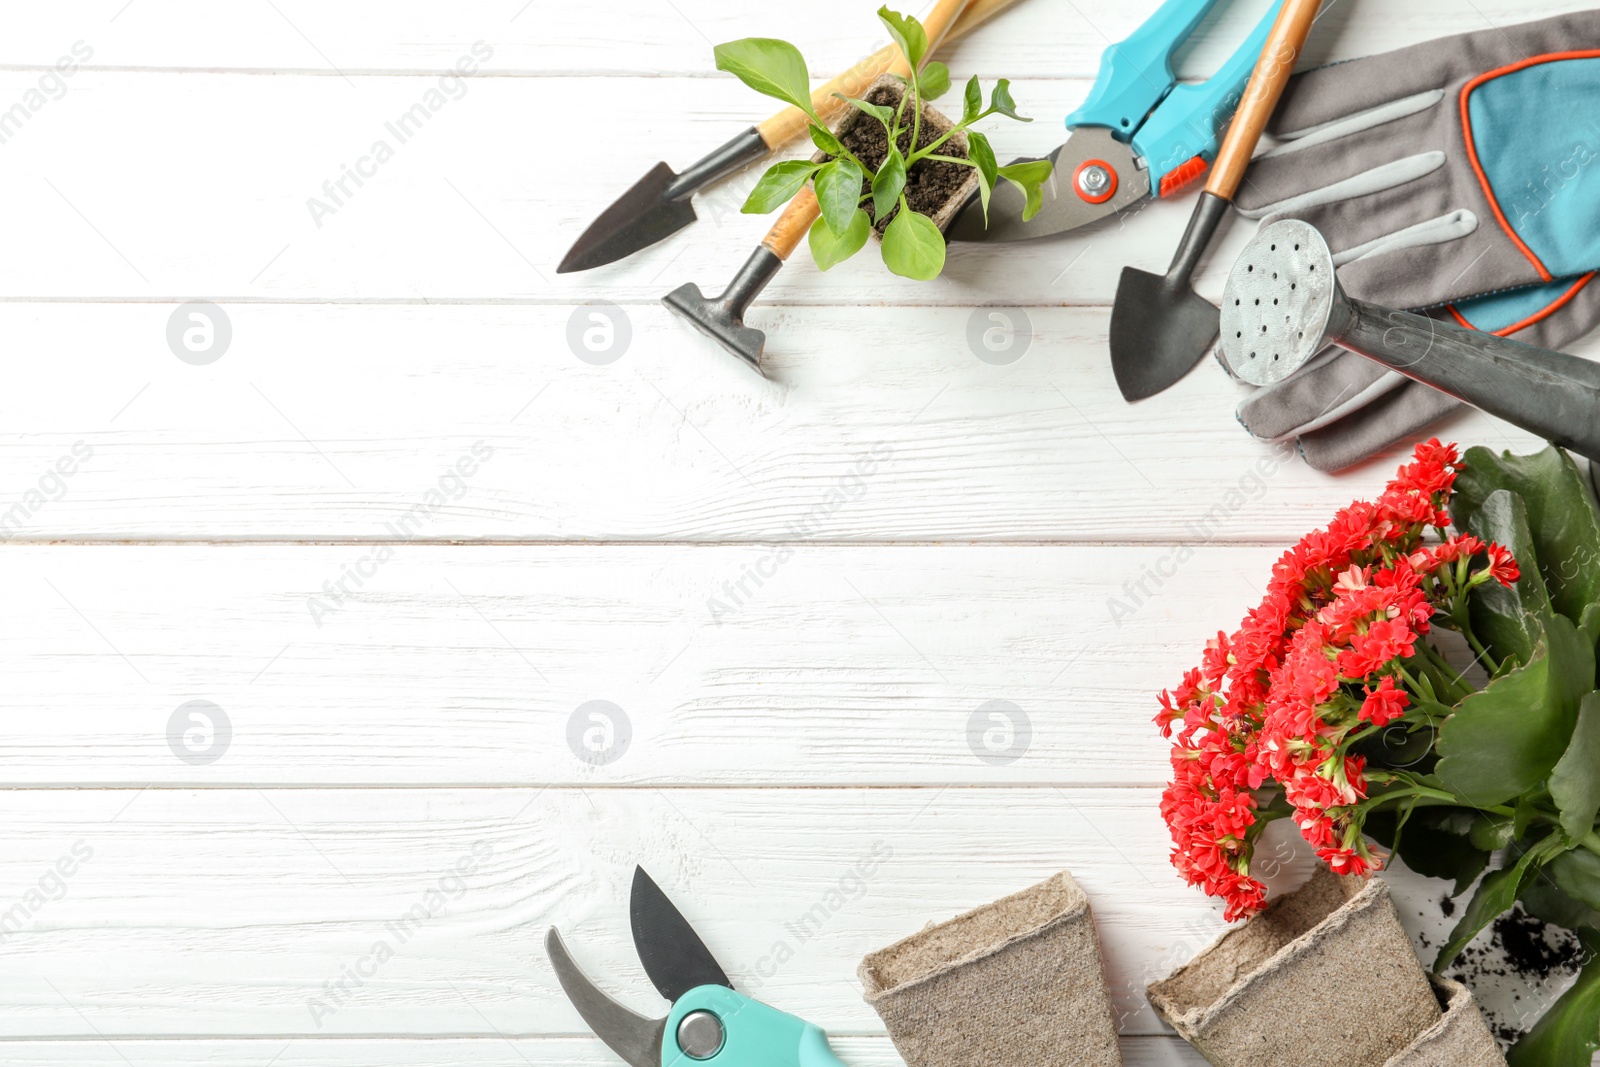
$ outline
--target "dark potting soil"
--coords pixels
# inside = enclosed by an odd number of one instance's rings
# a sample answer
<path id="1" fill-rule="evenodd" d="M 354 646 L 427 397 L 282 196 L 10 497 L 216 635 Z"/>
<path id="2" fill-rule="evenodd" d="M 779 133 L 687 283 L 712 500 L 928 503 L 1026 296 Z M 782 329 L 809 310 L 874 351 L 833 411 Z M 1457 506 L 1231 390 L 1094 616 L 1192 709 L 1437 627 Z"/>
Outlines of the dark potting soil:
<path id="1" fill-rule="evenodd" d="M 905 194 L 908 205 L 916 212 L 932 216 L 953 196 L 968 179 L 970 168 L 947 162 L 923 159 L 908 170 Z M 873 117 L 862 114 L 840 140 L 874 173 L 888 156 L 888 131 Z M 898 106 L 901 95 L 888 87 L 880 87 L 866 97 L 868 102 L 892 108 Z M 923 149 L 941 136 L 924 120 L 916 146 Z M 902 155 L 910 155 L 911 149 L 910 114 L 901 120 L 909 125 L 897 141 Z M 967 153 L 951 139 L 941 146 L 939 153 L 966 159 Z M 881 232 L 898 210 L 897 206 L 880 222 L 874 217 L 875 226 Z M 863 204 L 870 217 L 875 215 L 870 200 Z M 863 185 L 863 195 L 870 194 L 870 180 Z"/>
<path id="2" fill-rule="evenodd" d="M 1513 1022 L 1503 1018 L 1484 999 L 1481 991 L 1496 979 L 1516 978 L 1523 985 L 1537 987 L 1576 973 L 1587 962 L 1581 942 L 1571 932 L 1528 915 L 1519 905 L 1492 923 L 1492 937 L 1486 945 L 1474 945 L 1464 949 L 1446 975 L 1478 991 L 1480 1007 L 1491 1030 L 1503 1046 L 1508 1046 L 1521 1037 L 1532 1020 L 1519 1017 Z M 1450 917 L 1458 905 L 1447 896 L 1438 901 L 1442 915 Z M 1516 994 L 1513 1000 L 1521 1002 L 1521 994 Z M 1428 948 L 1428 939 L 1423 937 L 1424 946 Z"/>

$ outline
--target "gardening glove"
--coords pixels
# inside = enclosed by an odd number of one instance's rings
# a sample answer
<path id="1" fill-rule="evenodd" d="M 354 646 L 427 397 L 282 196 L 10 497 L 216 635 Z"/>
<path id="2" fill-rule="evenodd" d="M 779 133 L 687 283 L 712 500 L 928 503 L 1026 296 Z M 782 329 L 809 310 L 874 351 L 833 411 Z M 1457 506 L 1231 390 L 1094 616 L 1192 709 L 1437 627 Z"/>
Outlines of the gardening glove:
<path id="1" fill-rule="evenodd" d="M 1600 320 L 1600 308 L 1573 286 L 1600 262 L 1600 185 L 1600 124 L 1591 117 L 1600 82 L 1600 12 L 1591 11 L 1441 40 L 1305 73 L 1291 83 L 1273 125 L 1287 143 L 1255 161 L 1235 202 L 1251 218 L 1302 218 L 1322 231 L 1341 266 L 1340 281 L 1352 296 L 1388 306 L 1426 308 L 1519 287 L 1535 287 L 1473 308 L 1479 325 L 1551 348 L 1566 344 Z M 1451 411 L 1456 402 L 1342 351 L 1325 358 L 1241 408 L 1240 421 L 1261 438 L 1301 437 L 1309 461 L 1328 470 L 1347 465 Z M 1371 416 L 1350 417 L 1371 404 Z"/>
<path id="2" fill-rule="evenodd" d="M 1268 440 L 1298 439 L 1301 455 L 1315 470 L 1339 471 L 1402 441 L 1416 440 L 1429 425 L 1465 406 L 1445 394 L 1356 354 L 1331 346 L 1304 368 L 1281 383 L 1256 391 L 1239 406 L 1238 418 L 1253 435 Z M 1545 348 L 1561 350 L 1600 323 L 1600 284 L 1591 284 L 1593 273 L 1578 278 L 1465 301 L 1431 312 L 1432 317 Z"/>

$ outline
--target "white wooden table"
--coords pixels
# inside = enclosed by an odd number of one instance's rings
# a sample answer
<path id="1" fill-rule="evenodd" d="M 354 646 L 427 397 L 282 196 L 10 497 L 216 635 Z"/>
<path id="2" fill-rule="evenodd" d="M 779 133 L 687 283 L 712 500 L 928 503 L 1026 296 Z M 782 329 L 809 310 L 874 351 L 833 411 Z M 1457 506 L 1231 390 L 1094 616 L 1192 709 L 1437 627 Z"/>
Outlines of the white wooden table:
<path id="1" fill-rule="evenodd" d="M 797 260 L 750 315 L 769 334 L 770 384 L 751 376 L 655 303 L 682 280 L 720 287 L 767 225 L 736 212 L 750 174 L 701 199 L 697 227 L 623 264 L 558 278 L 553 266 L 587 220 L 658 158 L 682 166 L 770 109 L 712 66 L 711 43 L 751 34 L 792 38 L 827 76 L 882 37 L 864 0 L 817 0 L 804 9 L 716 0 L 341 0 L 88 0 L 8 6 L 0 21 L 0 191 L 8 204 L 0 278 L 6 377 L 0 396 L 0 584 L 8 603 L 0 700 L 0 1061 L 18 1066 L 220 1064 L 361 1067 L 602 1067 L 615 1063 L 560 995 L 541 949 L 545 928 L 559 922 L 585 963 L 630 1005 L 661 1011 L 628 946 L 626 889 L 639 861 L 680 901 L 745 989 L 825 1026 L 850 1064 L 897 1063 L 853 976 L 865 951 L 1069 867 L 1096 907 L 1132 1066 L 1199 1063 L 1147 1010 L 1141 988 L 1222 930 L 1216 909 L 1172 874 L 1156 802 L 1167 769 L 1152 699 L 1248 606 L 1281 546 L 1386 478 L 1395 456 L 1335 481 L 1250 440 L 1233 421 L 1236 388 L 1212 365 L 1136 409 L 1119 400 L 1106 359 L 1107 306 L 1123 264 L 1163 269 L 1190 205 L 1157 205 L 1123 229 L 1022 248 L 962 249 L 938 284 L 900 283 L 865 256 L 824 276 Z M 956 75 L 1009 76 L 1032 126 L 995 126 L 1002 155 L 1048 150 L 1093 77 L 1101 49 L 1147 16 L 1155 0 L 1027 1 L 952 51 Z M 1338 0 L 1316 33 L 1319 62 L 1585 5 L 1556 0 Z M 614 363 L 578 359 L 568 326 L 599 299 L 631 338 Z M 979 359 L 966 338 L 994 304 L 1017 309 L 1028 350 L 1014 362 Z M 1205 26 L 1183 67 L 1211 69 L 1265 4 L 1243 0 Z M 209 360 L 177 358 L 168 335 L 187 301 L 214 302 Z M 1409 921 L 1437 926 L 1439 884 L 1398 878 Z M 1529 438 L 1480 416 L 1447 427 L 1456 440 L 1522 447 Z M 975 742 L 997 709 L 1020 727 L 1009 763 Z M 1200 282 L 1211 296 L 1249 227 L 1234 226 Z M 791 924 L 843 883 L 846 899 L 801 940 Z M 615 746 L 601 766 L 568 745 L 592 726 Z M 428 116 L 402 145 L 386 127 L 420 103 Z M 891 855 L 858 889 L 851 870 L 875 848 Z M 420 904 L 427 916 L 401 944 L 391 925 Z M 218 729 L 183 736 L 196 702 Z"/>

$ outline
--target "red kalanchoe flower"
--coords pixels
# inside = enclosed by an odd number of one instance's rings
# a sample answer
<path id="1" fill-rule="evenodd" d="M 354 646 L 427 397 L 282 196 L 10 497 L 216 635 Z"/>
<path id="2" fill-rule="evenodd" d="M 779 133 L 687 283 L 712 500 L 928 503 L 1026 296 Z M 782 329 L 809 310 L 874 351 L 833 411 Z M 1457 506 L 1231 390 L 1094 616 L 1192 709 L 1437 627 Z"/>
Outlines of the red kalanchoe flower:
<path id="1" fill-rule="evenodd" d="M 1381 728 L 1403 716 L 1410 702 L 1407 693 L 1402 689 L 1397 687 L 1393 675 L 1381 679 L 1377 687 L 1366 686 L 1366 697 L 1359 712 L 1359 718 Z"/>
<path id="2" fill-rule="evenodd" d="M 1255 840 L 1266 823 L 1262 810 L 1280 796 L 1300 833 L 1336 872 L 1364 875 L 1383 866 L 1362 833 L 1368 784 L 1365 758 L 1352 749 L 1374 731 L 1405 721 L 1416 705 L 1405 671 L 1440 611 L 1483 581 L 1516 582 L 1518 566 L 1508 550 L 1463 533 L 1425 547 L 1430 527 L 1442 534 L 1451 522 L 1448 507 L 1459 465 L 1459 452 L 1435 439 L 1422 443 L 1375 503 L 1355 502 L 1337 512 L 1326 528 L 1308 534 L 1275 562 L 1266 593 L 1233 634 L 1220 633 L 1206 645 L 1201 667 L 1188 671 L 1179 686 L 1161 694 L 1157 724 L 1172 741 L 1173 778 L 1160 803 L 1173 840 L 1172 863 L 1188 882 L 1225 901 L 1228 921 L 1255 915 L 1265 904 L 1265 889 L 1249 871 Z"/>

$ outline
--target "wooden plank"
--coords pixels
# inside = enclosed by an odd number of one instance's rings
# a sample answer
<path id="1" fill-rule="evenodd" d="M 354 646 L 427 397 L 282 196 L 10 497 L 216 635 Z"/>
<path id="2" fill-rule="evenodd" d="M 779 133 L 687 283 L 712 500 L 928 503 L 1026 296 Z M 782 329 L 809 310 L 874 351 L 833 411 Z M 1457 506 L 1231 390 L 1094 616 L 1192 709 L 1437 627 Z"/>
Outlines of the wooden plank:
<path id="1" fill-rule="evenodd" d="M 1208 360 L 1175 389 L 1134 407 L 1120 400 L 1105 353 L 1106 311 L 1056 308 L 923 310 L 758 308 L 750 321 L 771 331 L 767 383 L 656 305 L 607 312 L 630 339 L 611 365 L 585 363 L 581 331 L 608 324 L 574 305 L 473 307 L 225 304 L 232 345 L 210 366 L 183 363 L 167 345 L 174 303 L 90 305 L 0 303 L 0 329 L 16 356 L 0 446 L 0 534 L 16 538 L 256 538 L 749 541 L 1075 540 L 1141 542 L 1241 540 L 1284 545 L 1327 520 L 1336 504 L 1377 491 L 1396 468 L 1397 452 L 1335 482 L 1241 431 L 1232 413 L 1244 391 Z M 1445 438 L 1529 451 L 1535 439 L 1473 414 L 1439 428 Z M 65 456 L 70 476 L 50 473 Z"/>
<path id="2" fill-rule="evenodd" d="M 1164 1033 L 1144 1002 L 1144 984 L 1191 958 L 1223 930 L 1218 912 L 1166 867 L 1167 838 L 1152 789 L 947 789 L 898 790 L 555 789 L 10 791 L 0 795 L 0 843 L 8 860 L 6 966 L 0 973 L 0 1034 L 7 1038 L 229 1036 L 567 1036 L 587 1033 L 548 971 L 542 948 L 544 930 L 556 923 L 588 973 L 610 993 L 643 1012 L 661 1005 L 639 972 L 625 916 L 632 865 L 642 863 L 670 892 L 742 989 L 840 1035 L 882 1033 L 853 976 L 861 956 L 917 929 L 1070 868 L 1092 899 L 1122 1031 L 1131 1035 Z M 1444 884 L 1399 871 L 1389 876 L 1407 926 L 1434 946 L 1449 923 L 1436 902 Z M 1283 889 L 1309 872 L 1305 849 L 1277 833 L 1257 863 Z M 1553 998 L 1561 986 L 1508 979 L 1504 999 Z"/>
<path id="3" fill-rule="evenodd" d="M 629 112 L 640 130 L 670 130 L 669 143 L 714 146 L 746 123 L 752 95 L 707 78 L 488 78 L 462 82 L 446 93 L 434 77 L 374 77 L 355 92 L 343 79 L 297 75 L 134 74 L 83 70 L 60 101 L 48 100 L 6 139 L 0 194 L 31 207 L 12 218 L 11 244 L 28 251 L 0 262 L 0 288 L 10 300 L 546 302 L 568 305 L 594 299 L 649 305 L 684 281 L 718 292 L 772 222 L 737 210 L 758 174 L 753 169 L 700 197 L 701 224 L 625 261 L 590 272 L 557 277 L 553 268 L 592 219 L 657 159 L 661 138 L 594 137 L 595 113 Z M 1164 271 L 1193 205 L 1181 198 L 1153 204 L 1130 218 L 1053 240 L 1019 245 L 961 247 L 935 283 L 916 283 L 887 274 L 873 251 L 823 274 L 801 255 L 767 288 L 762 305 L 1108 305 L 1123 265 Z M 1014 94 L 1036 122 L 984 121 L 1004 157 L 1048 152 L 1063 140 L 1058 117 L 1083 100 L 1088 80 L 1017 80 Z M 1197 282 L 1214 299 L 1253 224 L 1230 225 Z M 584 144 L 583 165 L 554 169 L 540 153 L 542 144 Z M 35 72 L 0 72 L 0 101 L 34 92 Z M 184 146 L 182 171 L 175 181 L 172 153 L 150 152 L 149 144 Z M 548 108 L 552 99 L 586 101 L 588 108 Z M 539 135 L 506 136 L 527 127 L 542 115 Z"/>
<path id="4" fill-rule="evenodd" d="M 480 38 L 494 45 L 507 72 L 525 75 L 580 70 L 711 75 L 710 43 L 751 35 L 784 37 L 801 45 L 817 74 L 832 74 L 884 37 L 868 6 L 852 0 L 818 0 L 802 9 L 775 6 L 753 11 L 713 0 L 678 0 L 670 6 L 631 0 L 572 5 L 523 0 L 461 0 L 444 7 L 421 0 L 357 0 L 333 5 L 298 0 L 226 9 L 194 0 L 86 0 L 8 11 L 0 65 L 50 66 L 78 38 L 93 45 L 93 65 L 197 70 L 304 71 L 357 77 L 369 70 L 449 70 L 462 49 Z M 1095 5 L 1055 5 L 1033 0 L 981 32 L 957 52 L 958 69 L 993 76 L 1092 76 L 1106 43 L 1125 37 L 1156 8 L 1155 0 Z M 1467 12 L 1446 0 L 1417 0 L 1397 8 L 1347 0 L 1325 13 L 1312 39 L 1310 61 L 1369 54 L 1438 36 L 1444 18 L 1453 33 L 1499 26 L 1585 6 L 1586 0 L 1479 0 Z M 1196 76 L 1215 69 L 1266 7 L 1265 0 L 1226 4 L 1203 25 L 1182 66 Z M 903 8 L 916 13 L 928 5 L 913 2 Z"/>
<path id="5" fill-rule="evenodd" d="M 0 1056 L 13 1067 L 211 1067 L 222 1063 L 239 1067 L 528 1067 L 615 1067 L 622 1062 L 597 1040 L 573 1038 L 478 1038 L 396 1039 L 367 1037 L 341 1040 L 295 1038 L 155 1040 L 118 1037 L 110 1041 L 0 1041 Z M 1204 1067 L 1206 1061 L 1177 1037 L 1133 1036 L 1122 1039 L 1124 1067 Z M 849 1067 L 900 1067 L 902 1062 L 887 1038 L 846 1036 L 831 1039 L 833 1049 Z"/>
<path id="6" fill-rule="evenodd" d="M 918 928 L 1070 868 L 1094 901 L 1112 989 L 1126 1033 L 1161 1033 L 1143 1000 L 1143 983 L 1206 945 L 1222 928 L 1217 912 L 1166 868 L 1167 839 L 1151 789 L 744 790 L 158 790 L 0 793 L 0 844 L 8 860 L 6 966 L 0 973 L 0 1033 L 7 1037 L 342 1035 L 571 1035 L 587 1030 L 560 992 L 543 956 L 543 932 L 554 922 L 595 981 L 641 1012 L 660 1004 L 640 975 L 628 932 L 626 899 L 634 863 L 642 863 L 671 891 L 742 989 L 840 1034 L 882 1032 L 853 975 L 860 956 Z M 52 877 L 59 859 L 77 850 L 77 864 L 66 878 Z M 1296 860 L 1283 877 L 1304 876 Z M 425 918 L 402 922 L 419 905 Z"/>
<path id="7" fill-rule="evenodd" d="M 1169 550 L 1147 547 L 916 546 L 522 547 L 404 545 L 382 562 L 367 546 L 14 546 L 0 555 L 0 581 L 7 589 L 7 684 L 0 703 L 0 755 L 9 785 L 582 785 L 976 785 L 1165 783 L 1168 748 L 1151 722 L 1157 690 L 1196 662 L 1208 633 L 1241 617 L 1276 552 L 1265 548 L 1204 547 L 1134 603 L 1124 587 L 1154 570 Z M 223 709 L 223 740 L 183 739 L 197 721 L 179 708 L 198 699 Z M 323 586 L 371 570 L 337 597 Z"/>

